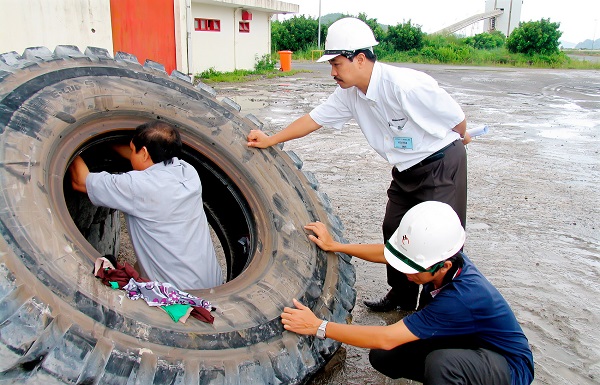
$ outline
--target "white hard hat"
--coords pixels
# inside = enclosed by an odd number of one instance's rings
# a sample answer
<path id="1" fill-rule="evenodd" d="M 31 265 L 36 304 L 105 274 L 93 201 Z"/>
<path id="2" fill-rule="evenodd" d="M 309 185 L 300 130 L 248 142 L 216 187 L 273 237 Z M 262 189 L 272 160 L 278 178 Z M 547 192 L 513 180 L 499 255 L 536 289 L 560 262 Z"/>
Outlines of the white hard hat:
<path id="1" fill-rule="evenodd" d="M 435 201 L 427 201 L 414 206 L 404 215 L 398 228 L 385 245 L 384 255 L 388 263 L 393 267 L 403 273 L 410 274 L 429 271 L 430 267 L 455 255 L 462 247 L 465 241 L 465 233 L 457 214 L 448 204 Z"/>
<path id="2" fill-rule="evenodd" d="M 367 49 L 378 44 L 370 27 L 360 19 L 348 17 L 340 19 L 335 22 L 329 27 L 325 43 L 325 48 L 324 55 L 316 61 L 321 62 L 330 60 L 342 54 L 350 54 L 359 49 Z"/>

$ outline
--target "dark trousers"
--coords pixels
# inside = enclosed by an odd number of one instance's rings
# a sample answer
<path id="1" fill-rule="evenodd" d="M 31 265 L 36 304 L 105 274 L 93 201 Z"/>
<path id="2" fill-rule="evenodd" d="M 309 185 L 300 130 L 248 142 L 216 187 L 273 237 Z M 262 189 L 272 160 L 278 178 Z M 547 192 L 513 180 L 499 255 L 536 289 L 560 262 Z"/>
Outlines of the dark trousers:
<path id="1" fill-rule="evenodd" d="M 505 358 L 500 354 L 487 349 L 473 346 L 467 341 L 463 341 L 461 336 L 452 338 L 435 338 L 420 340 L 405 344 L 388 351 L 384 350 L 371 350 L 369 356 L 370 363 L 378 371 L 391 378 L 405 378 L 421 382 L 425 385 L 449 384 L 464 385 L 507 385 L 511 384 L 510 368 Z"/>
<path id="2" fill-rule="evenodd" d="M 393 179 L 387 192 L 388 198 L 385 215 L 382 227 L 384 242 L 388 240 L 398 227 L 403 216 L 412 207 L 422 202 L 431 200 L 443 202 L 449 204 L 459 216 L 462 226 L 466 224 L 467 185 L 467 162 L 465 148 L 461 141 L 456 141 L 444 151 L 444 157 L 431 163 L 415 168 L 400 172 L 394 167 L 392 171 Z M 392 289 L 393 294 L 404 310 L 416 309 L 419 289 L 418 285 L 408 280 L 405 275 L 388 265 L 387 270 L 387 280 Z"/>

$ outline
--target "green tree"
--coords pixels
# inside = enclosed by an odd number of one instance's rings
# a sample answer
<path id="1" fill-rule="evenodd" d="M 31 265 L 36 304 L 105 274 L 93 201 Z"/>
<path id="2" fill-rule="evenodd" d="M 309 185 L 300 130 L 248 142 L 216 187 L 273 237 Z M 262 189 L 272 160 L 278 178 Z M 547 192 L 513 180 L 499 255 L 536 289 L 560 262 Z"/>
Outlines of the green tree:
<path id="1" fill-rule="evenodd" d="M 408 51 L 412 49 L 420 50 L 424 44 L 424 32 L 422 32 L 420 25 L 412 25 L 410 19 L 409 21 L 395 26 L 389 26 L 385 40 L 388 43 L 397 51 Z"/>
<path id="2" fill-rule="evenodd" d="M 299 51 L 307 49 L 311 46 L 316 46 L 318 39 L 318 20 L 302 15 L 280 22 L 278 21 L 272 21 L 271 27 L 272 47 L 274 51 L 283 50 Z M 326 29 L 321 25 L 321 39 L 324 40 Z"/>
<path id="3" fill-rule="evenodd" d="M 562 35 L 562 31 L 559 31 L 560 23 L 556 22 L 554 23 L 547 19 L 542 18 L 540 21 L 533 21 L 522 23 L 511 33 L 506 42 L 506 46 L 509 51 L 513 53 L 521 53 L 529 55 L 534 54 L 550 55 L 559 53 L 559 40 Z"/>
<path id="4" fill-rule="evenodd" d="M 505 43 L 506 38 L 502 32 L 498 31 L 494 31 L 492 32 L 484 32 L 465 39 L 465 43 L 477 49 L 481 49 L 490 50 L 496 48 L 502 47 Z"/>
<path id="5" fill-rule="evenodd" d="M 366 23 L 371 29 L 373 32 L 375 38 L 377 42 L 382 42 L 385 40 L 386 34 L 382 27 L 378 22 L 377 19 L 369 19 L 366 13 L 358 13 L 360 14 L 356 17 Z"/>

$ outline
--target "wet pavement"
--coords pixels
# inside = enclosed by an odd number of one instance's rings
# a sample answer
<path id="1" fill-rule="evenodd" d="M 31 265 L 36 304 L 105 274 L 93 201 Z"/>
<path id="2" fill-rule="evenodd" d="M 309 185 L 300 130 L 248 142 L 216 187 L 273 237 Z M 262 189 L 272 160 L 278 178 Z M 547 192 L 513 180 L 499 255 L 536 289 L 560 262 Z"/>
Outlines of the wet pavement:
<path id="1" fill-rule="evenodd" d="M 600 335 L 596 329 L 600 322 L 599 288 L 600 262 L 600 71 L 406 65 L 431 74 L 459 103 L 467 115 L 469 129 L 488 125 L 490 132 L 468 144 L 469 186 L 466 252 L 510 303 L 531 344 L 536 367 L 535 384 L 596 384 L 600 382 Z M 304 162 L 304 169 L 314 173 L 345 227 L 344 237 L 353 242 L 381 242 L 381 229 L 391 168 L 368 145 L 355 122 L 351 121 L 341 130 L 323 128 L 308 136 L 285 144 L 284 149 L 296 152 Z M 252 113 L 264 123 L 266 132 L 275 132 L 309 111 L 333 91 L 335 84 L 329 75 L 329 65 L 294 61 L 291 68 L 311 71 L 283 78 L 254 81 L 249 83 L 212 85 L 221 97 L 227 96 L 242 105 L 242 113 Z M 416 382 L 387 379 L 369 366 L 367 350 L 344 345 L 326 368 L 311 380 L 310 384 L 411 384 Z M 357 300 L 353 315 L 353 323 L 381 325 L 395 322 L 407 313 L 392 312 L 379 314 L 367 311 L 361 301 L 384 295 L 388 291 L 384 268 L 353 259 L 357 274 Z"/>

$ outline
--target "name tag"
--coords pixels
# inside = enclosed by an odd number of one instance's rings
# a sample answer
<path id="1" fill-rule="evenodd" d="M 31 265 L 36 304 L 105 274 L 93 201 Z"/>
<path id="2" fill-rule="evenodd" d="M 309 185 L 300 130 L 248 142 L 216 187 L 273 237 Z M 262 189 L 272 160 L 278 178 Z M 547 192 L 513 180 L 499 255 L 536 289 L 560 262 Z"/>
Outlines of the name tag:
<path id="1" fill-rule="evenodd" d="M 413 147 L 412 138 L 408 137 L 394 137 L 394 148 L 403 149 L 413 149 Z"/>

